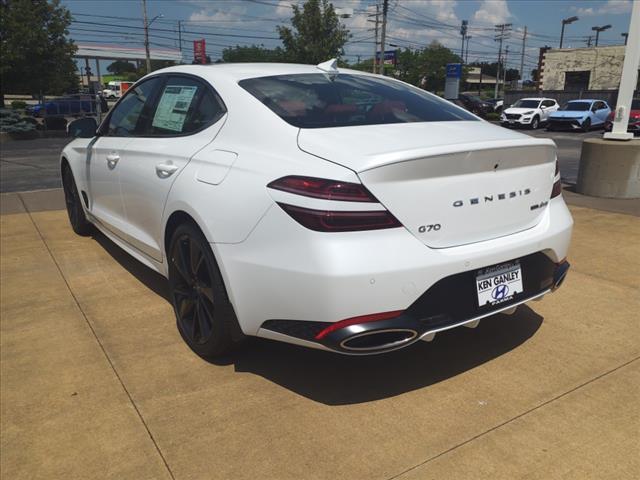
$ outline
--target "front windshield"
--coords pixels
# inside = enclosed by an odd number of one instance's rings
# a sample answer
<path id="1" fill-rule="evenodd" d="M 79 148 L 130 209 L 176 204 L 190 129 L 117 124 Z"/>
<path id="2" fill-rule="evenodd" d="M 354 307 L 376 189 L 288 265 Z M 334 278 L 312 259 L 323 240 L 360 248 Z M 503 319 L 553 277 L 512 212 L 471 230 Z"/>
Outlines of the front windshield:
<path id="1" fill-rule="evenodd" d="M 333 79 L 321 73 L 310 73 L 253 78 L 240 81 L 239 85 L 255 97 L 285 121 L 298 128 L 318 128 L 417 122 L 428 122 L 478 120 L 474 116 L 445 100 L 399 82 L 383 78 L 352 74 L 341 74 Z"/>
<path id="2" fill-rule="evenodd" d="M 540 104 L 540 100 L 530 100 L 522 99 L 517 101 L 514 105 L 515 108 L 538 108 L 539 104 Z"/>
<path id="3" fill-rule="evenodd" d="M 568 103 L 564 105 L 561 109 L 563 111 L 586 111 L 590 109 L 591 104 L 588 102 L 568 102 Z"/>

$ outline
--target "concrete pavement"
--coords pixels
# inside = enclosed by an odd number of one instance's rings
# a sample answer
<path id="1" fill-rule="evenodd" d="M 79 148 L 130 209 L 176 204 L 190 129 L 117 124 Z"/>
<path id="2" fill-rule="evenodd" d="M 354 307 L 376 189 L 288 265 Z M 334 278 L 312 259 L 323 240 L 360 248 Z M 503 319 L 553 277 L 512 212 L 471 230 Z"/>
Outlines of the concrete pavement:
<path id="1" fill-rule="evenodd" d="M 458 329 L 438 335 L 434 341 L 382 356 L 352 358 L 255 339 L 236 355 L 210 364 L 193 355 L 179 337 L 163 279 L 140 265 L 100 235 L 84 239 L 73 234 L 59 205 L 59 191 L 2 196 L 1 237 L 1 478 L 13 479 L 62 478 L 292 479 L 491 478 L 635 479 L 640 477 L 640 323 L 640 218 L 574 206 L 575 234 L 569 258 L 574 268 L 558 293 L 520 309 L 514 316 L 498 316 L 482 322 L 476 330 Z"/>

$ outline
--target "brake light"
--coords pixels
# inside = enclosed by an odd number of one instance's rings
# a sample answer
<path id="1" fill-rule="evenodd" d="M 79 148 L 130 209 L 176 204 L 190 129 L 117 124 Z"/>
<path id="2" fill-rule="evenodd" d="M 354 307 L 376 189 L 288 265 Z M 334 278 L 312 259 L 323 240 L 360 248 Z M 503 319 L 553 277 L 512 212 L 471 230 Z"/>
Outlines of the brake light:
<path id="1" fill-rule="evenodd" d="M 377 203 L 378 201 L 362 184 L 323 179 L 313 177 L 291 176 L 287 176 L 274 181 L 268 184 L 268 187 L 290 193 L 327 200 Z"/>
<path id="2" fill-rule="evenodd" d="M 328 327 L 318 333 L 315 337 L 316 340 L 320 340 L 335 331 L 352 325 L 360 324 L 391 319 L 400 316 L 404 311 L 395 311 L 372 314 L 346 319 L 332 324 Z"/>
<path id="3" fill-rule="evenodd" d="M 401 227 L 400 223 L 388 210 L 364 211 L 334 211 L 318 210 L 295 206 L 278 202 L 278 205 L 288 214 L 301 225 L 312 230 L 322 232 L 340 232 L 374 230 Z"/>

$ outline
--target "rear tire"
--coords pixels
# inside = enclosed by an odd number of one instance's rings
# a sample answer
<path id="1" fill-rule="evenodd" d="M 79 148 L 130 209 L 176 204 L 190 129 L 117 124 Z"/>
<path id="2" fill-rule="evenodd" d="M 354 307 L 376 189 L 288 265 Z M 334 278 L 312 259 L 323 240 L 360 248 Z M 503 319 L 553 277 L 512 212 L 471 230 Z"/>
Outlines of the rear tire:
<path id="1" fill-rule="evenodd" d="M 91 224 L 87 219 L 82 205 L 81 200 L 73 175 L 69 166 L 65 165 L 62 170 L 62 180 L 66 207 L 70 223 L 75 233 L 82 236 L 86 236 L 91 233 Z"/>
<path id="2" fill-rule="evenodd" d="M 196 354 L 203 357 L 217 357 L 230 353 L 243 337 L 238 325 L 236 315 L 230 302 L 216 261 L 207 240 L 198 228 L 190 223 L 184 223 L 176 228 L 172 235 L 168 252 L 169 280 L 170 294 L 176 317 L 178 329 L 183 339 Z"/>

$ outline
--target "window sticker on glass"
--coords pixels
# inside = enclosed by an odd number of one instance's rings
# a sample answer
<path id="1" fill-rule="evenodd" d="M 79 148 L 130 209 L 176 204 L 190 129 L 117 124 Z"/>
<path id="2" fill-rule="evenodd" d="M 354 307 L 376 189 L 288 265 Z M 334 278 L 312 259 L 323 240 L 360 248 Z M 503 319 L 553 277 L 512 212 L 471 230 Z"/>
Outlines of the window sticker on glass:
<path id="1" fill-rule="evenodd" d="M 159 101 L 153 121 L 152 126 L 158 128 L 178 132 L 182 131 L 188 111 L 197 90 L 197 86 L 178 86 L 172 85 L 166 87 Z"/>

